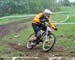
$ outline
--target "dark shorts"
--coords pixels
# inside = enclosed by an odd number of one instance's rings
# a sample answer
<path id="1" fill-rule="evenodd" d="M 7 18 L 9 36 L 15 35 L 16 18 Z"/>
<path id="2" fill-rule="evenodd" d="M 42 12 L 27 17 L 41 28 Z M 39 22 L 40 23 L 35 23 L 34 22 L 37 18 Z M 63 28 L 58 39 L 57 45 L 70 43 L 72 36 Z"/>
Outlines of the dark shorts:
<path id="1" fill-rule="evenodd" d="M 40 24 L 39 25 L 35 24 L 32 23 L 32 26 L 35 33 L 36 34 L 41 30 L 46 31 L 47 27 L 47 26 Z"/>

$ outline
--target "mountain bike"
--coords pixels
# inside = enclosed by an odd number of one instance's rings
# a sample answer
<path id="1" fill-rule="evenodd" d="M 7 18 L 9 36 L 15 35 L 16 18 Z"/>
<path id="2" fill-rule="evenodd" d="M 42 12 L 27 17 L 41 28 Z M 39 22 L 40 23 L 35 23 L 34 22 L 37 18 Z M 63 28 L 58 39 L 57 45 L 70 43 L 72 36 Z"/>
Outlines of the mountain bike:
<path id="1" fill-rule="evenodd" d="M 46 31 L 41 31 L 41 35 L 42 43 L 42 50 L 45 52 L 47 52 L 53 48 L 56 41 L 56 37 L 52 32 L 51 28 L 47 26 L 47 27 Z M 28 37 L 27 48 L 32 49 L 33 48 L 37 45 L 39 44 L 32 45 L 32 41 L 36 38 L 34 33 L 33 33 Z"/>

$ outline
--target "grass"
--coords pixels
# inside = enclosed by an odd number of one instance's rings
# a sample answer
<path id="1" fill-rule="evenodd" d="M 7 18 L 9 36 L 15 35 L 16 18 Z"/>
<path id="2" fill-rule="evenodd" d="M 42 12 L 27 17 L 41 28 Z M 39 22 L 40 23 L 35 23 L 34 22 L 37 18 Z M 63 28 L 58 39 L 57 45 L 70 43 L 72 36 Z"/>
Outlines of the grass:
<path id="1" fill-rule="evenodd" d="M 7 41 L 8 41 L 12 43 L 20 44 L 25 46 L 26 44 L 27 39 L 30 34 L 32 33 L 32 29 L 30 28 L 26 29 L 25 29 L 17 33 L 16 31 L 16 33 L 12 33 L 6 36 L 1 40 L 0 45 L 0 54 L 3 53 L 5 52 L 3 51 L 9 51 L 7 50 L 11 47 L 10 46 L 9 47 L 7 43 L 4 42 Z M 26 54 L 23 52 L 18 51 L 16 52 L 15 50 L 15 52 L 7 54 L 8 55 L 4 54 L 1 56 L 11 56 L 9 57 L 16 56 L 22 56 Z M 17 36 L 19 37 L 14 37 Z"/>
<path id="2" fill-rule="evenodd" d="M 10 18 L 0 19 L 0 25 L 5 24 L 12 22 L 23 19 L 25 18 L 21 17 L 23 18 L 19 17 L 21 18 L 17 17 L 16 17 L 14 18 Z"/>
<path id="3" fill-rule="evenodd" d="M 50 15 L 52 16 L 50 17 L 53 23 L 54 22 L 59 22 L 65 20 L 65 19 L 67 16 L 67 14 L 52 14 L 54 15 Z M 63 17 L 62 18 L 62 16 L 63 16 Z"/>
<path id="4" fill-rule="evenodd" d="M 13 22 L 18 20 L 21 20 L 29 17 L 31 17 L 35 15 L 12 15 L 12 16 L 7 16 L 7 17 L 0 18 L 0 25 L 2 25 L 2 24 L 7 24 L 7 23 Z M 67 15 L 70 15 L 70 19 L 69 19 L 71 23 L 71 20 L 74 21 L 75 18 L 74 17 L 75 15 L 74 16 L 72 16 L 74 13 L 71 12 L 71 13 L 62 13 L 62 14 L 61 13 L 53 14 L 53 15 L 52 14 L 50 18 L 52 20 L 52 22 L 59 22 L 65 20 L 67 16 Z M 24 17 L 17 17 L 17 16 L 24 16 Z M 16 16 L 15 18 L 14 16 Z M 72 16 L 72 17 L 71 16 Z"/>
<path id="5" fill-rule="evenodd" d="M 28 36 L 32 33 L 32 29 L 30 28 L 26 29 L 25 29 L 17 33 L 11 33 L 11 34 L 4 37 L 3 40 L 5 40 L 10 41 L 11 39 L 11 42 L 23 43 L 21 44 L 26 43 L 24 41 L 26 40 Z M 17 36 L 19 37 L 14 37 Z M 29 32 L 29 33 L 28 34 L 28 32 Z"/>
<path id="6" fill-rule="evenodd" d="M 27 39 L 29 35 L 33 32 L 33 29 L 31 28 L 26 28 L 22 30 L 21 31 L 12 33 L 7 35 L 2 39 L 1 38 L 0 45 L 0 55 L 4 54 L 2 55 L 4 56 L 8 55 L 6 56 L 18 56 L 27 54 L 27 52 L 23 53 L 22 51 L 20 52 L 21 51 L 17 51 L 7 54 L 3 53 L 6 51 L 9 51 L 7 50 L 11 47 L 7 45 L 9 44 L 5 43 L 5 41 L 13 42 L 14 43 L 18 43 L 16 44 L 20 43 L 22 45 L 26 45 L 26 43 L 28 40 Z M 53 29 L 53 32 L 56 36 L 57 37 L 56 46 L 63 47 L 68 51 L 74 51 L 75 49 L 75 33 L 74 35 L 75 31 L 75 27 L 74 29 L 75 25 L 56 25 L 58 29 L 58 31 L 54 31 Z M 67 13 L 62 13 L 64 14 L 57 14 L 51 15 L 51 18 L 53 22 L 57 22 L 61 21 L 65 19 L 67 15 Z M 0 24 L 7 24 L 7 23 L 15 21 L 19 19 L 24 19 L 20 17 L 21 18 L 12 18 L 2 19 L 0 20 Z M 74 22 L 75 24 L 75 19 L 74 21 L 75 17 L 75 16 L 71 16 L 72 14 L 73 13 L 69 14 L 70 16 L 70 18 L 65 22 Z M 30 22 L 23 23 L 18 25 L 18 26 L 22 26 L 26 24 L 30 25 L 31 24 L 31 20 Z"/>
<path id="7" fill-rule="evenodd" d="M 0 25 L 9 23 L 20 20 L 30 17 L 34 16 L 32 15 L 11 15 L 13 16 L 9 16 L 1 18 L 0 19 Z M 17 17 L 19 16 L 25 16 L 23 17 Z"/>
<path id="8" fill-rule="evenodd" d="M 71 22 L 74 23 L 75 21 L 75 14 L 74 16 L 70 16 L 70 17 L 67 22 Z"/>
<path id="9" fill-rule="evenodd" d="M 75 33 L 75 29 L 74 27 L 73 29 L 74 25 L 70 25 L 68 26 L 70 27 L 66 27 L 69 25 L 59 25 L 60 26 L 56 26 L 58 27 L 58 31 L 54 31 L 53 29 L 53 32 L 56 36 L 57 37 L 57 41 L 56 46 L 64 47 L 66 50 L 70 51 L 74 51 L 75 49 L 75 40 L 74 42 L 75 36 L 74 31 Z M 26 43 L 28 40 L 27 41 L 28 36 L 32 33 L 33 29 L 31 28 L 27 28 L 29 29 L 25 29 L 17 33 L 12 33 L 6 36 L 1 40 L 6 41 L 8 41 L 13 42 L 18 44 L 19 43 L 22 45 L 26 45 Z M 20 52 L 15 52 L 9 55 L 12 56 L 18 56 L 20 54 L 24 54 Z M 3 51 L 4 50 L 6 49 L 2 49 L 2 53 Z M 17 36 L 19 37 L 14 37 Z M 3 45 L 2 43 L 1 46 Z M 5 47 L 4 45 L 3 47 Z M 6 48 L 8 48 L 7 46 Z M 1 43 L 1 42 L 0 41 L 0 43 Z"/>
<path id="10" fill-rule="evenodd" d="M 75 44 L 75 40 L 74 42 L 75 37 L 74 30 L 75 32 L 75 28 L 74 27 L 73 29 L 74 25 L 69 25 L 69 28 L 68 25 L 61 25 L 59 26 L 58 27 L 59 30 L 56 32 L 55 33 L 57 37 L 58 35 L 57 40 L 57 44 L 58 46 L 62 46 L 66 48 L 68 50 L 75 50 L 75 46 L 74 48 Z"/>
<path id="11" fill-rule="evenodd" d="M 0 19 L 0 25 L 5 24 L 19 20 L 25 19 L 25 17 L 28 18 L 26 17 L 30 17 L 30 16 L 20 17 L 12 17 L 8 16 L 10 17 Z M 64 20 L 66 18 L 67 14 L 63 15 L 65 14 L 52 14 L 54 15 L 50 15 L 52 16 L 50 17 L 53 22 L 58 22 Z M 15 16 L 16 16 L 16 15 L 15 14 Z M 21 14 L 21 16 L 22 16 L 22 15 Z M 62 16 L 63 16 L 63 17 L 62 18 Z M 59 19 L 60 18 L 62 19 Z"/>

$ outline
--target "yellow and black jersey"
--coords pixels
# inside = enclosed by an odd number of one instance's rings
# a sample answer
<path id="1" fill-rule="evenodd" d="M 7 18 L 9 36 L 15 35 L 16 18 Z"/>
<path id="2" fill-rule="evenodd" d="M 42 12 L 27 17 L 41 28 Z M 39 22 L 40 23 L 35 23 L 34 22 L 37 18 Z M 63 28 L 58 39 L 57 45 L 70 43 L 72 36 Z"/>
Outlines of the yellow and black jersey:
<path id="1" fill-rule="evenodd" d="M 37 25 L 42 23 L 47 22 L 48 24 L 51 28 L 55 28 L 54 23 L 53 25 L 50 19 L 45 17 L 43 13 L 41 13 L 37 14 L 33 19 L 32 22 L 33 24 L 37 24 Z"/>

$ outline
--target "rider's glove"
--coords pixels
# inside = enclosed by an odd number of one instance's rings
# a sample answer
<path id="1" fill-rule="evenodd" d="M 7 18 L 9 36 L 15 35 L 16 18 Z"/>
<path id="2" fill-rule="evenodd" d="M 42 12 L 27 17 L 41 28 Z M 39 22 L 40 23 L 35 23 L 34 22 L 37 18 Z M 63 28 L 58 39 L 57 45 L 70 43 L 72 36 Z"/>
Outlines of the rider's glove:
<path id="1" fill-rule="evenodd" d="M 53 29 L 57 31 L 59 29 L 55 28 Z"/>

